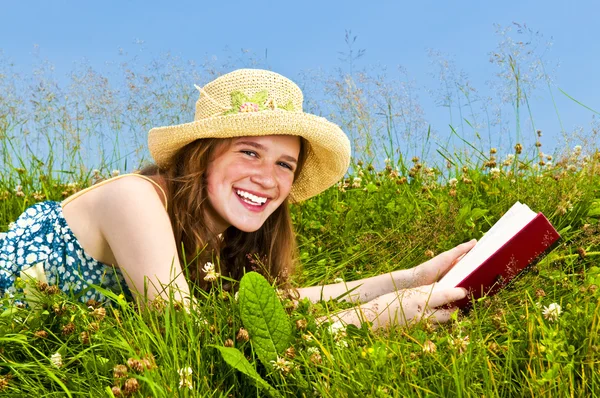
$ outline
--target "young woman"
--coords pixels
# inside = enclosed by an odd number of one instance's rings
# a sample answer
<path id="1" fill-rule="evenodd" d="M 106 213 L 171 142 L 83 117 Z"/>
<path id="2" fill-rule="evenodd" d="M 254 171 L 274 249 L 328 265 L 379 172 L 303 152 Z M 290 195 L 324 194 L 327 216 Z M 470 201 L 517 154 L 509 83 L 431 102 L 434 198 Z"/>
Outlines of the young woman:
<path id="1" fill-rule="evenodd" d="M 217 272 L 238 280 L 249 267 L 249 256 L 256 255 L 264 260 L 258 270 L 286 287 L 296 261 L 295 239 L 289 213 L 289 203 L 304 200 L 321 192 L 337 182 L 346 172 L 350 158 L 350 142 L 339 127 L 323 118 L 302 112 L 303 93 L 293 82 L 278 74 L 264 70 L 242 69 L 223 75 L 201 88 L 193 123 L 156 128 L 149 132 L 149 149 L 155 163 L 136 173 L 118 176 L 72 195 L 61 203 L 52 201 L 37 203 L 26 210 L 0 239 L 0 293 L 15 293 L 14 279 L 21 275 L 58 285 L 61 290 L 79 295 L 82 301 L 103 298 L 90 284 L 94 284 L 116 291 L 123 285 L 128 296 L 152 299 L 160 295 L 167 298 L 172 291 L 183 299 L 190 296 L 190 282 L 206 289 Z M 431 285 L 474 245 L 469 241 L 414 268 L 347 283 L 297 289 L 298 295 L 315 301 L 339 296 L 348 290 L 354 289 L 347 299 L 363 303 L 356 309 L 335 314 L 340 321 L 357 324 L 366 319 L 377 327 L 388 324 L 405 323 L 427 315 L 439 323 L 448 320 L 452 310 L 446 305 L 465 296 L 463 288 L 436 290 Z M 216 271 L 209 262 L 217 263 Z"/>

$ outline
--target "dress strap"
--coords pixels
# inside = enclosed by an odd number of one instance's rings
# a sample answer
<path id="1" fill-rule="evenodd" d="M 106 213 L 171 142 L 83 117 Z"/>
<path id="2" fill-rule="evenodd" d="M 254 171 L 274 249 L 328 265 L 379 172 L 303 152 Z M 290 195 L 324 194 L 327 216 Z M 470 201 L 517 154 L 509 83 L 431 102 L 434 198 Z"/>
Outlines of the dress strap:
<path id="1" fill-rule="evenodd" d="M 115 180 L 121 178 L 128 176 L 137 176 L 149 181 L 158 187 L 162 193 L 165 200 L 165 210 L 168 211 L 167 195 L 162 187 L 156 182 L 152 179 L 147 176 L 139 174 L 134 172 L 135 173 L 122 174 L 100 182 L 93 185 L 80 191 L 79 191 L 65 199 L 65 200 L 61 202 L 61 207 L 63 207 L 76 198 L 93 189 L 110 182 Z"/>

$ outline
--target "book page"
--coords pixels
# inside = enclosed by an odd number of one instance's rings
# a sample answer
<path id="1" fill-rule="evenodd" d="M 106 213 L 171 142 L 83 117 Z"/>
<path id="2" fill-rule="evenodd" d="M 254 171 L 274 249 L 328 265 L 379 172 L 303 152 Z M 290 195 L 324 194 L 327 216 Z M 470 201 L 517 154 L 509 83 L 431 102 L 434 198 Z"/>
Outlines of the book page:
<path id="1" fill-rule="evenodd" d="M 491 256 L 512 237 L 534 219 L 536 215 L 527 205 L 516 202 L 484 235 L 477 243 L 436 285 L 436 289 L 443 288 L 455 287 L 488 258 Z"/>

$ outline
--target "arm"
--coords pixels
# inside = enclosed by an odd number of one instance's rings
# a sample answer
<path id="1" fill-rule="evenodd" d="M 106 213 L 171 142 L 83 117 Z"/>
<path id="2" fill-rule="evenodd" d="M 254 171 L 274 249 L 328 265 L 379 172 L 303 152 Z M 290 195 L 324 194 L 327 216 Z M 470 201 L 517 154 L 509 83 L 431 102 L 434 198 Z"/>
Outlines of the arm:
<path id="1" fill-rule="evenodd" d="M 144 286 L 147 285 L 147 297 L 150 301 L 159 295 L 168 300 L 170 288 L 172 288 L 176 298 L 182 301 L 189 296 L 189 287 L 182 271 L 177 254 L 176 245 L 169 218 L 153 186 L 149 183 L 138 178 L 124 178 L 107 185 L 103 193 L 98 199 L 95 214 L 99 216 L 98 223 L 101 232 L 113 253 L 130 289 L 139 301 L 143 302 Z M 163 289 L 166 284 L 169 288 Z"/>
<path id="2" fill-rule="evenodd" d="M 434 285 L 428 285 L 385 294 L 369 302 L 354 308 L 337 312 L 326 318 L 322 318 L 320 321 L 330 320 L 334 322 L 339 322 L 345 325 L 350 324 L 360 327 L 363 322 L 371 322 L 373 330 L 387 326 L 395 326 L 410 325 L 425 318 L 435 323 L 448 322 L 456 308 L 447 308 L 447 305 L 466 296 L 466 290 L 461 288 L 440 289 L 436 290 Z"/>
<path id="3" fill-rule="evenodd" d="M 404 289 L 412 286 L 412 282 L 415 277 L 415 268 L 412 269 L 396 271 L 354 281 L 302 288 L 297 289 L 301 298 L 308 298 L 313 302 L 317 302 L 321 300 L 327 300 L 334 299 L 349 291 L 352 291 L 342 299 L 352 302 L 366 302 L 384 294 L 395 290 Z"/>
<path id="4" fill-rule="evenodd" d="M 476 241 L 471 240 L 445 252 L 411 269 L 395 271 L 380 275 L 355 281 L 303 288 L 297 289 L 302 299 L 306 297 L 314 302 L 333 299 L 351 290 L 353 291 L 344 297 L 344 300 L 354 302 L 367 302 L 383 295 L 404 289 L 427 285 L 434 283 L 442 276 L 475 245 Z"/>

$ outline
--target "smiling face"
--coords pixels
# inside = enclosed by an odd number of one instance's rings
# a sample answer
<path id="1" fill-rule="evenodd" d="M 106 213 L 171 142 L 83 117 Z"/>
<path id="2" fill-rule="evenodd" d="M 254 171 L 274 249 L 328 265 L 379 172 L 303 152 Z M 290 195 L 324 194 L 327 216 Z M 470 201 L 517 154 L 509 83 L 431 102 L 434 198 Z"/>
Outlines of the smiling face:
<path id="1" fill-rule="evenodd" d="M 296 136 L 263 136 L 261 137 L 241 137 L 233 139 L 231 143 L 216 153 L 209 164 L 207 172 L 207 188 L 210 219 L 219 233 L 231 226 L 245 232 L 253 232 L 259 229 L 270 215 L 279 207 L 288 196 L 292 186 L 300 152 L 300 138 Z"/>

